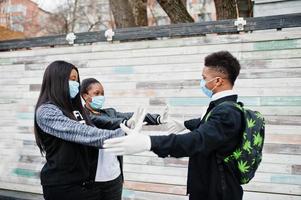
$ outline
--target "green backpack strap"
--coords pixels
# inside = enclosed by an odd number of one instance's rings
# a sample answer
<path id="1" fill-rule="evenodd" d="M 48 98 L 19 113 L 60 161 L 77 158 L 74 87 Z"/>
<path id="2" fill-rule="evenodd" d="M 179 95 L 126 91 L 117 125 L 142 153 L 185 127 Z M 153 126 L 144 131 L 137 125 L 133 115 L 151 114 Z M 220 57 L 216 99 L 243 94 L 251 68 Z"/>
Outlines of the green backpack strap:
<path id="1" fill-rule="evenodd" d="M 225 191 L 227 187 L 225 176 L 225 171 L 223 163 L 224 163 L 224 157 L 219 155 L 216 151 L 216 154 L 217 166 L 220 173 L 221 181 L 221 186 L 223 191 Z M 205 123 L 211 115 L 212 111 L 217 107 L 221 105 L 223 105 L 227 104 L 233 106 L 234 106 L 241 111 L 243 108 L 243 104 L 241 103 L 239 103 L 227 101 L 220 104 L 211 110 L 207 115 L 205 119 Z"/>

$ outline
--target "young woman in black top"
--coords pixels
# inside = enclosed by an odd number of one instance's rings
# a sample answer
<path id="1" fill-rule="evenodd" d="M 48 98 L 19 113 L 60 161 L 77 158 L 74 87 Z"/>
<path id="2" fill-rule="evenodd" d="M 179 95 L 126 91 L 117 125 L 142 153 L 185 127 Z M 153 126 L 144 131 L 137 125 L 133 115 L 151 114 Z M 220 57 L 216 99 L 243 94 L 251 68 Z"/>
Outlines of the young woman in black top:
<path id="1" fill-rule="evenodd" d="M 79 83 L 80 83 L 79 74 L 77 68 L 73 65 L 64 61 L 55 61 L 48 66 L 45 71 L 41 88 L 40 95 L 37 102 L 35 112 L 34 129 L 36 142 L 42 154 L 46 155 L 46 162 L 41 171 L 41 183 L 45 200 L 94 200 L 98 200 L 102 198 L 99 191 L 101 188 L 94 182 L 96 167 L 95 158 L 105 139 L 125 135 L 121 129 L 111 130 L 105 130 L 94 127 L 82 105 L 79 93 L 80 88 Z"/>

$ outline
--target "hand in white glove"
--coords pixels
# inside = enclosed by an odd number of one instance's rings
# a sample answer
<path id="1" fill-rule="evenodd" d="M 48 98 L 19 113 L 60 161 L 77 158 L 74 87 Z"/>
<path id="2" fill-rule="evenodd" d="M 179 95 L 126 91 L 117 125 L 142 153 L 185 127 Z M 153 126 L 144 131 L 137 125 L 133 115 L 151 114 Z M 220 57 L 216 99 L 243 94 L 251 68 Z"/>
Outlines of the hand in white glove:
<path id="1" fill-rule="evenodd" d="M 160 115 L 158 121 L 160 124 L 164 124 L 168 123 L 168 118 L 169 108 L 170 107 L 166 106 L 163 111 Z"/>
<path id="2" fill-rule="evenodd" d="M 183 131 L 187 129 L 186 128 L 184 124 L 184 121 L 180 121 L 175 119 L 172 119 L 168 121 L 167 126 L 168 132 L 169 134 L 174 133 L 175 133 L 175 134 Z"/>
<path id="3" fill-rule="evenodd" d="M 145 118 L 146 113 L 146 109 L 141 107 L 137 107 L 139 108 L 134 113 L 130 119 L 125 122 L 125 125 L 130 128 L 133 129 L 139 124 L 139 126 L 140 124 L 142 129 L 143 122 Z"/>
<path id="4" fill-rule="evenodd" d="M 149 151 L 151 147 L 151 141 L 149 136 L 141 134 L 136 128 L 134 129 L 130 129 L 123 124 L 120 124 L 121 129 L 129 135 L 126 136 L 110 139 L 105 140 L 104 143 L 103 147 L 105 152 L 109 152 L 118 155 L 132 154 L 139 153 L 145 151 Z"/>

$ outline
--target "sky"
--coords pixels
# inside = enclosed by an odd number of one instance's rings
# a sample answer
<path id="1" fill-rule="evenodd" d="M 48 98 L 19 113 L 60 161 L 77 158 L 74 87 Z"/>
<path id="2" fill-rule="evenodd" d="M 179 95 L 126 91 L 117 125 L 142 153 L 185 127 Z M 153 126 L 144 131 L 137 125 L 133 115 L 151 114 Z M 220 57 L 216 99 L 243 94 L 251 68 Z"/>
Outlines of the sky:
<path id="1" fill-rule="evenodd" d="M 33 1 L 37 3 L 38 3 L 39 7 L 45 10 L 50 12 L 54 11 L 57 6 L 61 5 L 67 1 L 65 0 L 31 0 Z"/>

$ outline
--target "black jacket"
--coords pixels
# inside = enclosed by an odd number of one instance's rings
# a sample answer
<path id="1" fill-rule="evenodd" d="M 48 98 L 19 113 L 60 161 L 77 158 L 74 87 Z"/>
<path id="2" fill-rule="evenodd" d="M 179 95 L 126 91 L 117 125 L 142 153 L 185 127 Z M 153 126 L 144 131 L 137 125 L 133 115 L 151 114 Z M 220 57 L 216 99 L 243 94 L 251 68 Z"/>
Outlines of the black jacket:
<path id="1" fill-rule="evenodd" d="M 94 114 L 90 112 L 90 117 L 93 123 L 99 128 L 113 130 L 120 128 L 120 126 L 119 126 L 122 122 L 131 118 L 133 114 L 132 112 L 124 112 L 126 113 L 118 112 L 112 108 L 107 108 L 105 109 L 101 109 L 97 111 L 101 114 Z M 147 122 L 147 125 L 158 125 L 158 119 L 159 115 L 157 114 L 146 114 L 144 121 L 145 122 Z"/>
<path id="2" fill-rule="evenodd" d="M 167 136 L 151 136 L 151 150 L 160 157 L 172 156 L 173 157 L 189 157 L 187 188 L 187 193 L 190 194 L 189 199 L 192 200 L 242 200 L 243 190 L 231 169 L 228 168 L 222 164 L 217 163 L 217 155 L 222 156 L 226 156 L 233 152 L 241 139 L 243 127 L 244 126 L 242 113 L 232 105 L 218 105 L 225 101 L 237 102 L 237 95 L 228 96 L 211 102 L 203 119 L 194 119 L 185 121 L 185 127 L 191 131 L 190 133 L 179 135 L 172 134 Z M 205 118 L 210 111 L 212 111 L 210 116 L 207 122 L 205 122 Z M 225 181 L 225 186 L 222 190 L 222 173 Z M 224 171 L 223 173 L 219 170 L 220 164 Z"/>

